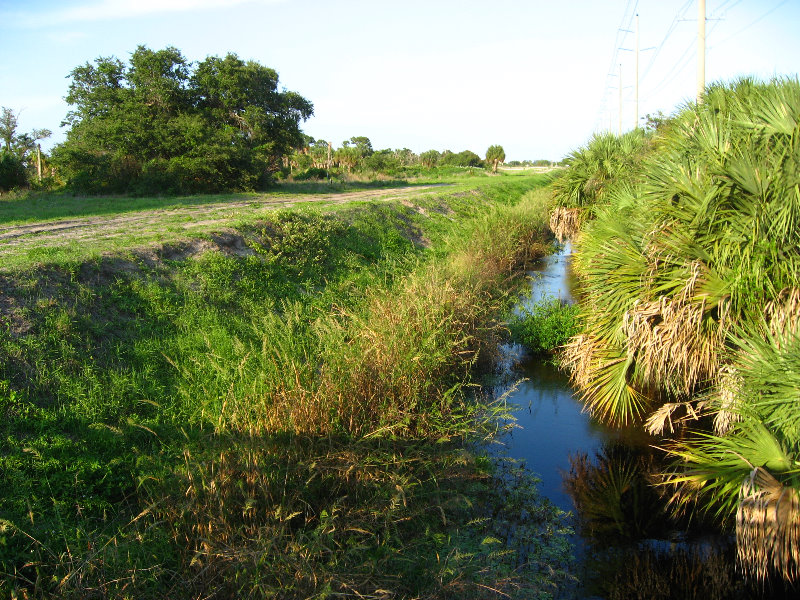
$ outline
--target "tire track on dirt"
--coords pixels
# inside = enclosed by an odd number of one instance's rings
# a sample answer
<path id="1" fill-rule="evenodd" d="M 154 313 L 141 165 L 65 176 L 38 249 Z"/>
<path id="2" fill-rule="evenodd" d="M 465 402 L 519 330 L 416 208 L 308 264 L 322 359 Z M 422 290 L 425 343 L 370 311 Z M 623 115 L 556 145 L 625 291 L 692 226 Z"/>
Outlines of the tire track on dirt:
<path id="1" fill-rule="evenodd" d="M 0 226 L 0 254 L 24 251 L 28 248 L 52 247 L 79 241 L 117 238 L 134 231 L 140 236 L 156 235 L 167 230 L 178 237 L 198 230 L 207 231 L 216 227 L 224 227 L 237 218 L 244 216 L 236 212 L 244 210 L 251 214 L 308 203 L 325 203 L 342 204 L 356 201 L 371 200 L 387 201 L 405 198 L 450 184 L 430 184 L 422 186 L 378 189 L 316 195 L 312 194 L 279 198 L 274 196 L 196 206 L 183 206 L 159 209 L 151 209 L 107 217 L 97 216 L 15 225 Z"/>

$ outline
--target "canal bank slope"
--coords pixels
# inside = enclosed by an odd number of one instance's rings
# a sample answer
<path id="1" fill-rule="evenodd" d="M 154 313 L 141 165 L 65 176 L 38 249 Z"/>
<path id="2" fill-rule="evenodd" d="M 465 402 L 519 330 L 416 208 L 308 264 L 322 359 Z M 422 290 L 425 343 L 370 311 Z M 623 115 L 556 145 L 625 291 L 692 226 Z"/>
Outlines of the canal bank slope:
<path id="1" fill-rule="evenodd" d="M 325 210 L 281 211 L 176 244 L 133 248 L 85 260 L 61 259 L 1 273 L 0 388 L 2 435 L 2 592 L 31 597 L 120 597 L 161 598 L 365 595 L 376 597 L 484 597 L 488 594 L 548 594 L 564 579 L 567 550 L 558 511 L 537 501 L 536 491 L 524 477 L 514 485 L 494 475 L 490 463 L 465 444 L 496 429 L 494 408 L 466 393 L 476 367 L 490 364 L 515 273 L 547 249 L 543 196 L 530 191 L 543 183 L 537 178 L 496 177 L 470 189 Z M 535 553 L 513 554 L 535 538 Z"/>

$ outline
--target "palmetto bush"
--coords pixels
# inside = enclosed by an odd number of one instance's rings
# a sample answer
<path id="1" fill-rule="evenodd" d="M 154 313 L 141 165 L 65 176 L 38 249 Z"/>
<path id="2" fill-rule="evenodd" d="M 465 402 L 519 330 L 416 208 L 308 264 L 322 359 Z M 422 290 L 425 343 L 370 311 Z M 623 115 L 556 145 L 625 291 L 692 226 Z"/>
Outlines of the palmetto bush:
<path id="1" fill-rule="evenodd" d="M 579 229 L 582 222 L 593 215 L 593 207 L 606 201 L 606 195 L 610 187 L 635 178 L 638 165 L 646 149 L 648 137 L 642 130 L 638 129 L 619 136 L 611 133 L 595 134 L 585 146 L 574 151 L 565 159 L 568 167 L 553 185 L 556 204 L 551 214 L 551 228 L 560 240 L 573 237 Z"/>
<path id="2" fill-rule="evenodd" d="M 718 424 L 729 428 L 675 449 L 691 470 L 677 475 L 675 481 L 695 489 L 710 490 L 725 514 L 738 511 L 741 555 L 759 576 L 774 567 L 791 579 L 797 576 L 797 553 L 776 551 L 798 546 L 798 469 L 800 384 L 786 374 L 798 372 L 798 295 L 800 268 L 800 82 L 787 79 L 764 83 L 747 79 L 708 88 L 702 104 L 686 106 L 674 119 L 642 163 L 639 176 L 606 186 L 603 203 L 594 207 L 596 218 L 586 223 L 580 241 L 576 267 L 583 278 L 586 305 L 583 329 L 568 345 L 564 358 L 590 410 L 609 421 L 624 422 L 650 415 L 649 428 L 668 432 L 679 419 L 715 411 Z M 766 524 L 777 515 L 790 515 L 795 525 L 788 529 Z M 769 461 L 760 446 L 784 455 L 785 461 Z M 772 550 L 759 552 L 754 549 L 767 538 Z"/>

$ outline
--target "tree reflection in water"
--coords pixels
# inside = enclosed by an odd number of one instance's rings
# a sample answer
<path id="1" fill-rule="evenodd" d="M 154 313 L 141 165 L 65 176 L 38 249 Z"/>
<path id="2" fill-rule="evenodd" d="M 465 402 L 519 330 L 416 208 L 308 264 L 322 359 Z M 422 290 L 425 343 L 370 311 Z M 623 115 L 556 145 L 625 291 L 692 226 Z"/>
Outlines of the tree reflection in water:
<path id="1" fill-rule="evenodd" d="M 570 457 L 570 472 L 564 474 L 564 487 L 575 506 L 575 527 L 587 546 L 582 565 L 583 597 L 589 596 L 615 600 L 701 599 L 706 600 L 788 597 L 782 592 L 746 582 L 735 569 L 735 549 L 732 538 L 721 534 L 696 514 L 679 518 L 668 508 L 666 491 L 652 484 L 659 480 L 660 459 L 651 448 L 633 447 L 617 441 L 608 441 L 591 459 L 585 452 Z"/>

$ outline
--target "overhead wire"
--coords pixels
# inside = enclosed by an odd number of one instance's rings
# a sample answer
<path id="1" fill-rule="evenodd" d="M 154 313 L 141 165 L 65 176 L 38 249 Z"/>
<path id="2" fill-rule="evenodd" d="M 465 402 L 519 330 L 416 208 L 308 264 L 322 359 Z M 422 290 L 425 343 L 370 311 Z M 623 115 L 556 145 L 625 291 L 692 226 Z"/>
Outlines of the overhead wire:
<path id="1" fill-rule="evenodd" d="M 678 76 L 682 74 L 684 70 L 695 56 L 691 52 L 692 48 L 695 47 L 696 41 L 692 40 L 682 55 L 675 63 L 673 67 L 655 88 L 651 90 L 647 97 L 642 101 L 646 101 L 650 99 L 675 80 Z M 721 21 L 715 21 L 708 31 L 707 38 L 711 36 Z"/>
<path id="2" fill-rule="evenodd" d="M 640 80 L 644 80 L 654 65 L 660 53 L 667 41 L 677 28 L 679 23 L 684 20 L 686 13 L 695 0 L 688 0 L 677 12 L 664 37 L 654 52 L 648 64 L 645 68 Z"/>
<path id="3" fill-rule="evenodd" d="M 634 17 L 638 8 L 639 0 L 628 0 L 617 30 L 614 43 L 614 48 L 610 65 L 606 75 L 605 87 L 595 123 L 595 131 L 599 130 L 603 117 L 607 110 L 609 93 L 613 88 L 610 81 L 616 76 L 615 67 L 618 63 L 620 49 L 624 43 L 627 36 L 630 32 L 630 28 Z"/>
<path id="4" fill-rule="evenodd" d="M 750 23 L 733 34 L 727 37 L 714 45 L 720 45 L 725 43 L 730 40 L 739 35 L 765 18 L 774 12 L 779 8 L 788 2 L 788 0 L 782 0 L 759 17 L 752 21 Z M 739 3 L 742 0 L 738 0 L 734 5 Z"/>
<path id="5" fill-rule="evenodd" d="M 595 131 L 605 115 L 610 119 L 613 112 L 610 96 L 612 90 L 619 89 L 621 82 L 614 86 L 613 79 L 617 77 L 617 66 L 620 61 L 620 53 L 627 37 L 631 33 L 630 28 L 638 8 L 639 1 L 628 0 L 617 30 L 611 62 L 606 77 L 606 82 Z M 686 0 L 678 10 L 659 44 L 655 48 L 648 63 L 642 72 L 640 83 L 647 78 L 656 64 L 662 51 L 676 31 L 681 22 L 691 20 L 685 17 L 696 0 Z M 678 59 L 656 85 L 652 87 L 643 102 L 648 101 L 667 87 L 682 74 L 695 56 L 692 50 L 697 44 L 693 38 Z M 708 30 L 707 36 L 709 39 L 728 12 L 741 4 L 742 0 L 723 0 L 706 19 L 714 22 Z M 707 47 L 709 51 L 716 47 L 729 41 L 755 25 L 787 3 L 789 0 L 781 0 L 768 10 L 733 34 L 714 44 Z"/>
<path id="6" fill-rule="evenodd" d="M 716 8 L 709 18 L 713 19 L 718 17 L 717 16 L 726 10 L 729 10 L 738 4 L 743 0 L 726 0 Z M 734 3 L 730 6 L 726 6 L 732 2 Z"/>

